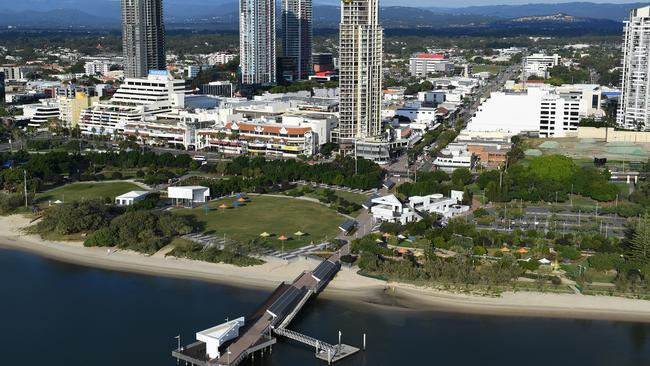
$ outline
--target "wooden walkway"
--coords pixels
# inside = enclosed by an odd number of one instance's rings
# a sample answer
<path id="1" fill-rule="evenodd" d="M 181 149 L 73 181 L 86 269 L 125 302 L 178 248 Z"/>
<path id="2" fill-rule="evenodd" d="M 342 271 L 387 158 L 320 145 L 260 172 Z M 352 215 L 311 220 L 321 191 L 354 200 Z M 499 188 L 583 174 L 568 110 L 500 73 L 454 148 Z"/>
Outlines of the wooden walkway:
<path id="1" fill-rule="evenodd" d="M 344 247 L 311 271 L 305 271 L 290 284 L 281 284 L 274 292 L 255 312 L 246 322 L 245 326 L 241 328 L 239 337 L 223 346 L 221 350 L 221 357 L 217 359 L 207 359 L 205 352 L 205 345 L 202 341 L 194 343 L 181 350 L 172 351 L 172 355 L 179 360 L 184 360 L 188 364 L 203 366 L 236 366 L 248 357 L 254 357 L 254 353 L 271 347 L 276 341 L 273 335 L 285 337 L 302 343 L 316 349 L 316 357 L 328 362 L 334 362 L 358 352 L 357 348 L 346 345 L 339 345 L 333 346 L 327 343 L 305 335 L 286 329 L 295 316 L 301 311 L 308 300 L 323 290 L 328 282 L 332 280 L 340 268 L 340 260 L 341 252 L 346 252 L 348 248 Z"/>

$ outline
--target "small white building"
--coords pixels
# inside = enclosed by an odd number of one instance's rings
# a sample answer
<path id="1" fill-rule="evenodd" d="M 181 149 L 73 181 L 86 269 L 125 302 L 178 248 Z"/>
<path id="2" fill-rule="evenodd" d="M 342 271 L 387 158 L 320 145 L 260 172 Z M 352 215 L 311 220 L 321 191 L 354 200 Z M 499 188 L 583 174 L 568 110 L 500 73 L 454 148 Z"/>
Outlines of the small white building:
<path id="1" fill-rule="evenodd" d="M 131 191 L 115 198 L 115 204 L 119 206 L 130 206 L 137 202 L 144 200 L 151 192 L 145 191 Z"/>
<path id="2" fill-rule="evenodd" d="M 404 225 L 410 222 L 415 222 L 420 220 L 423 218 L 416 213 L 413 209 L 406 204 L 402 202 L 394 195 L 387 195 L 389 196 L 379 197 L 372 200 L 372 205 L 371 212 L 375 220 L 381 222 L 399 223 Z"/>
<path id="3" fill-rule="evenodd" d="M 200 204 L 208 202 L 210 197 L 210 189 L 206 187 L 198 186 L 183 186 L 179 187 L 168 187 L 168 196 L 172 201 L 174 205 L 179 206 L 193 207 L 196 204 Z"/>
<path id="4" fill-rule="evenodd" d="M 438 154 L 433 163 L 433 165 L 442 170 L 447 172 L 451 172 L 459 168 L 463 168 L 472 169 L 474 165 L 475 160 L 472 153 L 468 151 L 468 148 L 466 144 L 458 144 L 452 143 L 440 152 Z"/>
<path id="5" fill-rule="evenodd" d="M 206 345 L 206 354 L 211 360 L 221 357 L 221 354 L 219 348 L 225 343 L 238 337 L 240 328 L 245 325 L 245 320 L 244 316 L 239 318 L 196 333 L 196 337 L 197 341 L 204 342 Z"/>
<path id="6" fill-rule="evenodd" d="M 394 195 L 389 195 L 372 199 L 371 204 L 371 212 L 375 221 L 384 222 L 399 223 L 404 225 L 410 222 L 416 222 L 421 220 L 424 213 L 440 215 L 447 219 L 462 213 L 469 211 L 469 207 L 461 205 L 463 198 L 463 192 L 457 191 L 452 191 L 451 198 L 445 197 L 441 194 L 436 194 L 425 196 L 414 196 L 409 198 L 408 202 L 402 202 Z"/>

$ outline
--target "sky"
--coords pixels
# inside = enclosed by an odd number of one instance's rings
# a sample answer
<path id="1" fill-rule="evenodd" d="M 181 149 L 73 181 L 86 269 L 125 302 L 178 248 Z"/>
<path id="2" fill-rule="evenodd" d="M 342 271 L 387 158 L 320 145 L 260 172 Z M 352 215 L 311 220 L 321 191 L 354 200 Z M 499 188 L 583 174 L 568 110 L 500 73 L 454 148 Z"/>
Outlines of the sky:
<path id="1" fill-rule="evenodd" d="M 90 6 L 97 8 L 105 7 L 108 9 L 118 6 L 120 0 L 0 0 L 0 9 L 9 10 L 47 10 L 61 8 L 76 8 L 80 10 Z M 384 6 L 393 5 L 411 6 L 446 7 L 459 7 L 477 5 L 497 5 L 530 4 L 570 2 L 572 1 L 544 0 L 454 0 L 453 2 L 436 0 L 380 0 L 380 4 Z M 216 3 L 235 0 L 162 0 L 168 3 L 184 4 L 189 3 L 206 4 L 212 6 Z M 633 0 L 590 0 L 590 2 L 605 3 L 612 3 L 619 4 L 640 2 Z M 314 0 L 315 3 L 338 4 L 339 0 Z"/>

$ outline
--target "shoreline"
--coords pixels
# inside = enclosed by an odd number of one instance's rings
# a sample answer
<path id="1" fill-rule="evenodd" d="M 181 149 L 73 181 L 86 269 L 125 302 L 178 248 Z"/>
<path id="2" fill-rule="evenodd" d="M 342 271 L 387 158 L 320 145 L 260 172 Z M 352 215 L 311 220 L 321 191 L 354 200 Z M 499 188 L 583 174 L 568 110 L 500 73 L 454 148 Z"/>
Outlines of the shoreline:
<path id="1" fill-rule="evenodd" d="M 650 323 L 650 301 L 630 299 L 618 297 L 539 293 L 535 292 L 507 292 L 498 297 L 485 297 L 451 293 L 400 283 L 385 282 L 361 276 L 350 270 L 343 268 L 319 298 L 341 301 L 384 309 L 419 312 L 439 312 L 461 314 L 520 317 L 553 318 L 637 322 Z M 271 291 L 283 281 L 290 281 L 304 271 L 313 269 L 317 264 L 315 260 L 300 259 L 288 264 L 280 260 L 268 262 L 261 266 L 249 267 L 240 267 L 224 264 L 216 264 L 164 256 L 160 252 L 152 256 L 121 250 L 108 252 L 106 248 L 87 248 L 78 242 L 57 242 L 44 240 L 37 236 L 24 234 L 22 230 L 29 225 L 29 219 L 22 216 L 14 215 L 0 218 L 0 247 L 29 253 L 54 260 L 94 268 L 124 272 L 211 282 L 224 285 Z"/>

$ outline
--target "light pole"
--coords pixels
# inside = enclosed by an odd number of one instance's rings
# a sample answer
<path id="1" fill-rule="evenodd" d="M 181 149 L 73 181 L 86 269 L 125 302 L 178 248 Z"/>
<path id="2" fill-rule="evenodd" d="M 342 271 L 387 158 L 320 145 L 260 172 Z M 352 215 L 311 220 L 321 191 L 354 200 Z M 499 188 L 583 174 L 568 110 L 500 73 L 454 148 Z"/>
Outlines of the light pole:
<path id="1" fill-rule="evenodd" d="M 25 206 L 27 209 L 28 205 L 27 188 L 27 173 L 25 169 L 24 171 L 24 190 Z"/>

